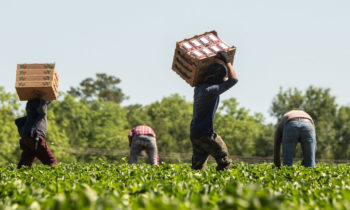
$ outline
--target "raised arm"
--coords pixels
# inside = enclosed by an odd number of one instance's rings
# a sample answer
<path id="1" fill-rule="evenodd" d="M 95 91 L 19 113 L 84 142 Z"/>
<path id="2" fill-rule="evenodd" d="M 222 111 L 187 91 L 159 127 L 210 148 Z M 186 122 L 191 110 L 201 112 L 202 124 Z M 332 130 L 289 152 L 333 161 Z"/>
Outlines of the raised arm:
<path id="1" fill-rule="evenodd" d="M 233 67 L 231 63 L 226 63 L 226 66 L 228 70 L 228 78 L 232 78 L 238 80 L 238 78 L 236 72 Z"/>
<path id="2" fill-rule="evenodd" d="M 236 73 L 232 65 L 229 60 L 228 54 L 224 51 L 219 51 L 217 55 L 217 58 L 223 61 L 225 64 L 227 68 L 228 78 L 232 78 L 238 80 L 238 78 Z"/>
<path id="3" fill-rule="evenodd" d="M 226 66 L 227 70 L 228 79 L 222 83 L 217 85 L 214 85 L 208 88 L 207 91 L 212 94 L 221 94 L 236 84 L 238 81 L 237 75 L 232 65 L 229 61 L 229 58 L 226 52 L 224 51 L 219 51 L 216 57 L 220 60 L 224 62 Z"/>

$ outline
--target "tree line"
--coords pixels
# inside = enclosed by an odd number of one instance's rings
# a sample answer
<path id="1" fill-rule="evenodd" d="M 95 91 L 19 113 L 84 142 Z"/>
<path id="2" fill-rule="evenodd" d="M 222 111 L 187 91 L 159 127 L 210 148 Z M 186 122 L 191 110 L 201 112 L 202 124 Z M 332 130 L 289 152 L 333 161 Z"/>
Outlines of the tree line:
<path id="1" fill-rule="evenodd" d="M 140 124 L 150 125 L 155 130 L 157 137 L 157 143 L 160 155 L 170 153 L 191 153 L 191 143 L 189 137 L 189 127 L 192 117 L 192 104 L 179 94 L 175 94 L 165 97 L 161 100 L 144 106 L 139 104 L 122 106 L 121 102 L 128 98 L 118 86 L 121 82 L 119 78 L 101 73 L 96 74 L 96 78 L 88 78 L 82 81 L 78 87 L 72 87 L 68 92 L 60 92 L 59 99 L 52 102 L 48 109 L 48 133 L 47 138 L 55 144 L 49 146 L 58 160 L 63 162 L 78 161 L 93 161 L 100 158 L 111 161 L 115 160 L 117 156 L 109 154 L 113 152 L 127 154 L 129 148 L 127 135 L 130 129 Z M 316 157 L 324 159 L 350 159 L 350 106 L 341 106 L 336 103 L 336 98 L 331 94 L 330 89 L 310 86 L 304 91 L 296 88 L 280 89 L 272 102 L 270 113 L 277 121 L 282 118 L 283 114 L 292 109 L 302 109 L 309 113 L 315 121 L 317 140 L 317 150 Z M 261 113 L 251 113 L 248 109 L 241 107 L 235 97 L 222 101 L 216 116 L 214 125 L 217 132 L 225 141 L 232 156 L 246 156 L 271 157 L 273 152 L 273 139 L 275 128 L 275 124 L 266 123 Z M 13 120 L 22 116 L 26 113 L 21 109 L 17 95 L 6 91 L 0 86 L 0 146 L 0 163 L 17 163 L 20 153 L 18 132 Z M 297 149 L 297 157 L 301 155 L 301 150 Z"/>

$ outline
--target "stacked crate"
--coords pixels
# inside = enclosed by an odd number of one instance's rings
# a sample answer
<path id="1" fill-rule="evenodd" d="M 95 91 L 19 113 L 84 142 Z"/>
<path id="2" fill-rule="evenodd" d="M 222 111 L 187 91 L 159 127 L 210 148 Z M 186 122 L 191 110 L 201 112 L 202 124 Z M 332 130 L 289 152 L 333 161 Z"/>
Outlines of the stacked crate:
<path id="1" fill-rule="evenodd" d="M 229 56 L 229 58 L 232 65 L 236 48 L 229 45 L 219 38 L 216 31 L 211 31 L 177 42 L 173 60 L 172 69 L 183 79 L 190 85 L 193 87 L 200 81 L 206 70 L 209 65 L 215 62 L 222 62 L 216 58 L 216 56 L 218 51 L 226 51 Z"/>
<path id="2" fill-rule="evenodd" d="M 57 99 L 58 91 L 58 76 L 55 68 L 55 64 L 50 63 L 44 64 L 17 64 L 16 81 L 16 85 L 15 85 L 18 96 L 21 101 L 30 100 L 39 97 L 43 98 L 45 100 L 53 100 Z"/>

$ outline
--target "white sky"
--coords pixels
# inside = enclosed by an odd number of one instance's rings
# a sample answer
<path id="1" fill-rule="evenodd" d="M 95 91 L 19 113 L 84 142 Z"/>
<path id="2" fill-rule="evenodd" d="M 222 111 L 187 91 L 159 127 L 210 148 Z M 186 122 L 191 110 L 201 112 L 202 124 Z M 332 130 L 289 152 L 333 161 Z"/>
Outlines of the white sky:
<path id="1" fill-rule="evenodd" d="M 222 99 L 236 97 L 242 106 L 254 112 L 263 113 L 267 119 L 271 120 L 268 113 L 272 99 L 278 92 L 280 86 L 285 88 L 294 87 L 304 90 L 310 85 L 327 88 L 331 88 L 331 93 L 337 97 L 337 104 L 349 105 L 350 75 L 350 1 L 330 0 L 225 0 L 218 1 L 200 0 L 132 0 L 126 1 L 108 0 L 0 0 L 0 85 L 8 91 L 14 92 L 16 63 L 55 62 L 60 78 L 59 90 L 66 91 L 72 86 L 77 86 L 84 79 L 101 72 L 116 76 L 122 80 L 120 87 L 131 98 L 123 105 L 139 103 L 144 105 L 149 104 L 175 93 L 185 96 L 187 101 L 192 101 L 193 89 L 171 70 L 173 55 L 176 41 L 214 29 L 218 31 L 220 37 L 228 43 L 237 47 L 234 66 L 239 76 L 239 83 L 223 95 Z"/>

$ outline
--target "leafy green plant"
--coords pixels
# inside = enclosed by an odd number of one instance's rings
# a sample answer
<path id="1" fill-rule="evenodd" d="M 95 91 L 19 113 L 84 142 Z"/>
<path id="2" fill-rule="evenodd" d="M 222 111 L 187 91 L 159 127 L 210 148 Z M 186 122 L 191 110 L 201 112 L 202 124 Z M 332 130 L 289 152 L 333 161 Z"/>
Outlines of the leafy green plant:
<path id="1" fill-rule="evenodd" d="M 93 164 L 74 163 L 70 164 L 61 164 L 53 168 L 42 165 L 36 165 L 31 168 L 23 168 L 19 170 L 12 164 L 0 167 L 0 209 L 148 209 L 318 209 L 348 209 L 350 205 L 350 164 L 320 164 L 315 168 L 306 168 L 297 164 L 292 167 L 283 167 L 279 170 L 271 164 L 255 164 L 235 163 L 229 170 L 221 172 L 215 172 L 215 165 L 209 165 L 206 171 L 193 171 L 188 164 L 162 164 L 158 167 L 145 164 L 129 165 L 124 160 L 117 164 L 111 164 L 100 160 L 100 162 Z"/>

